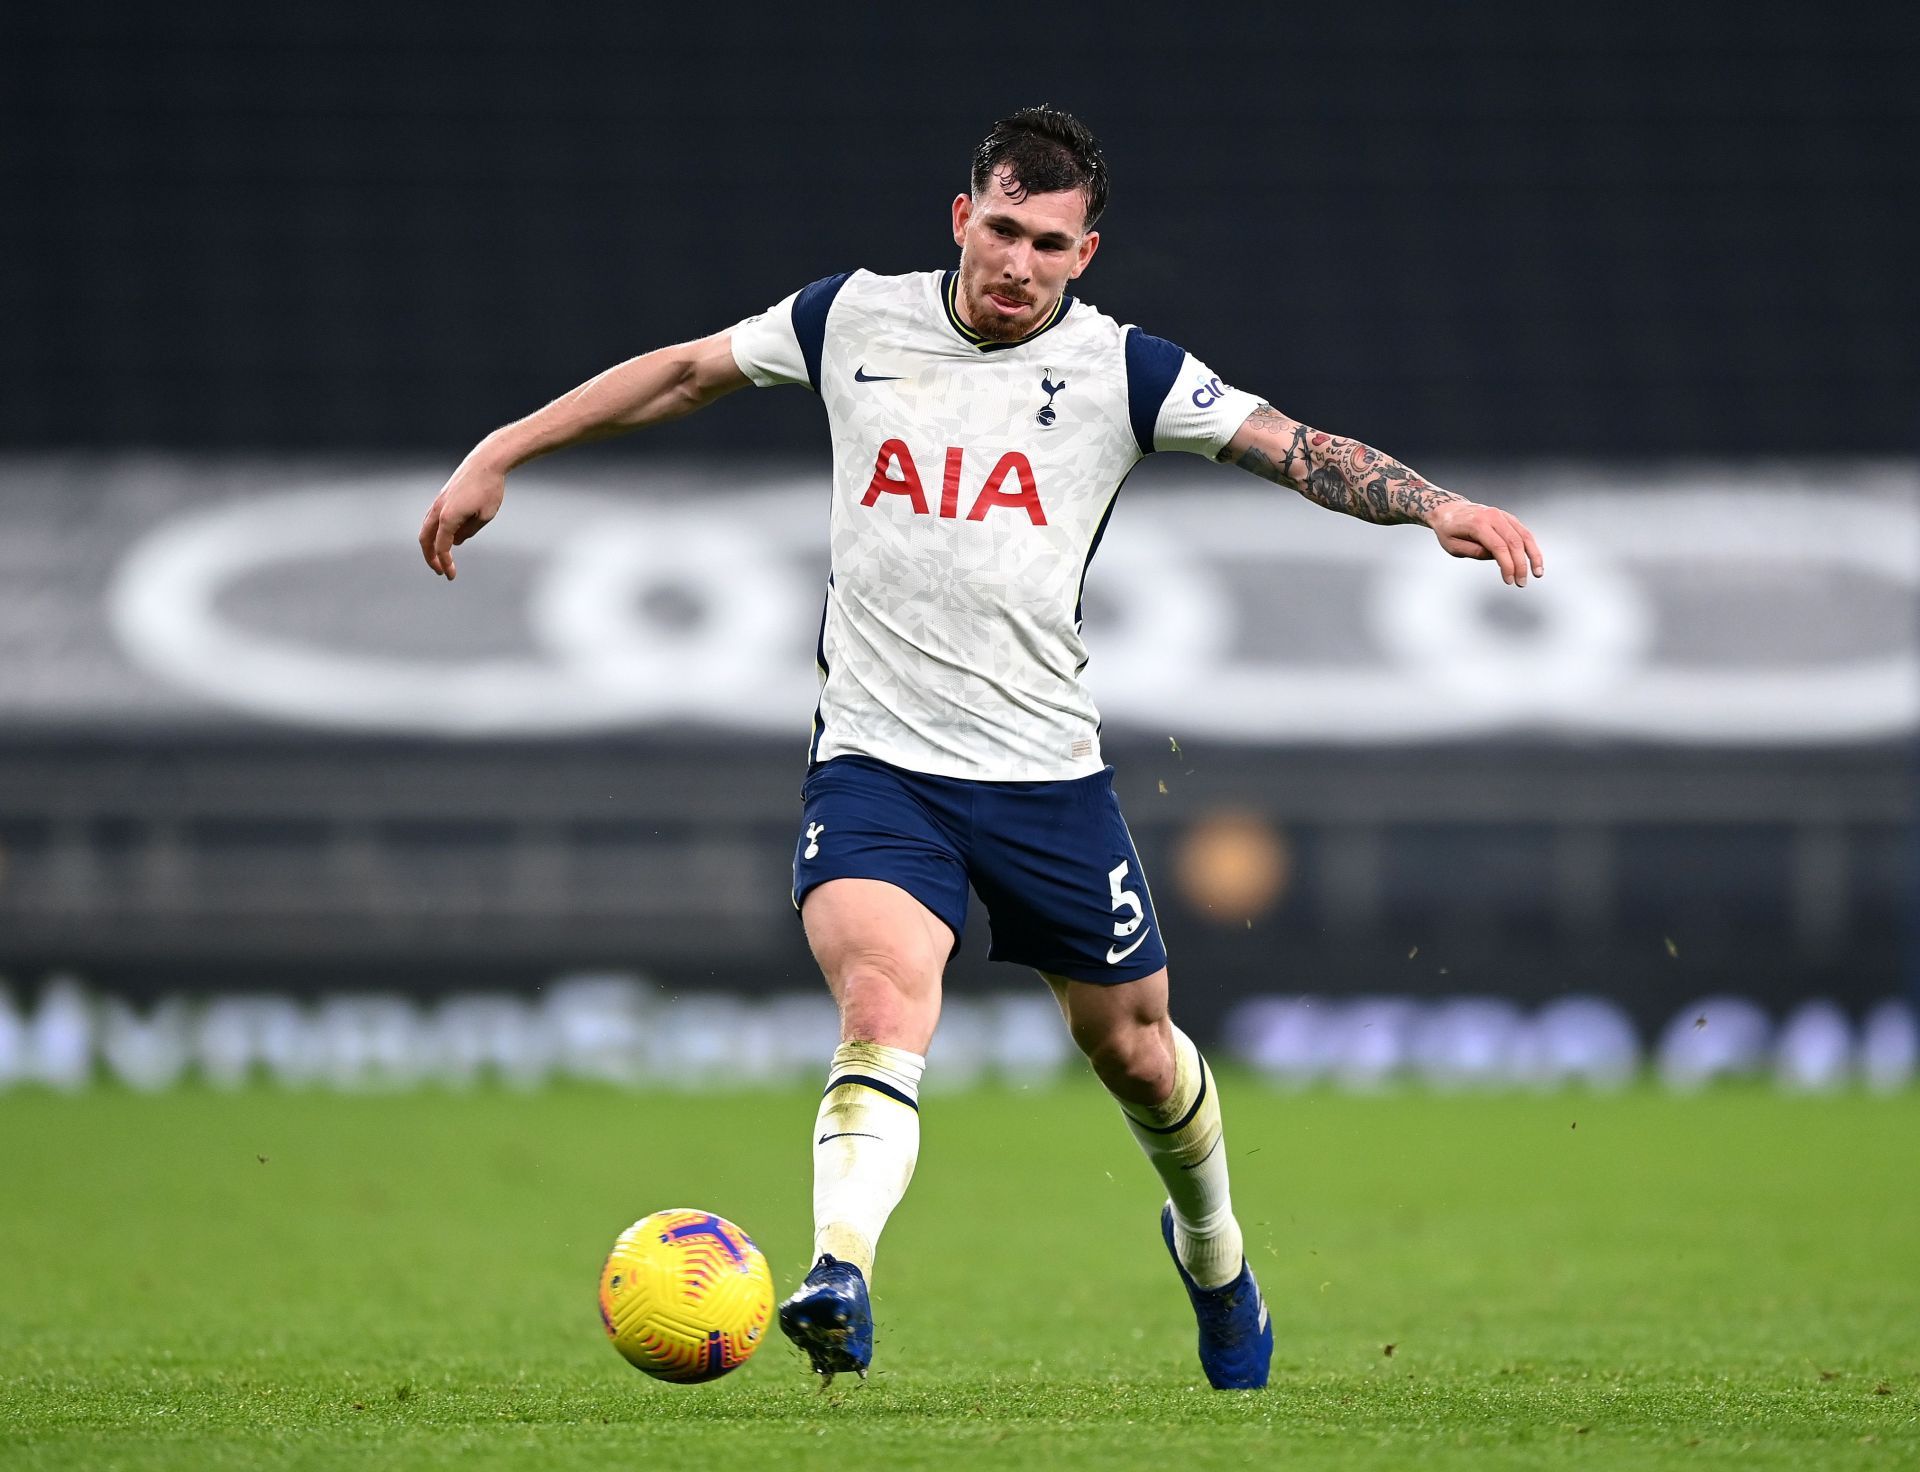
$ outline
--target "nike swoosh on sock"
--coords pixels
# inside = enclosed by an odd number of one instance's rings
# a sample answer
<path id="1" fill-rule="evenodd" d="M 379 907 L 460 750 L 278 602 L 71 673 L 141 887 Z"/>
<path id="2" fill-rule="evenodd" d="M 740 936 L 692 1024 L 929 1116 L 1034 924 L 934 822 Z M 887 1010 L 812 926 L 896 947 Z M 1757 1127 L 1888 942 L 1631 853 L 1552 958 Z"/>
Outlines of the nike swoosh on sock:
<path id="1" fill-rule="evenodd" d="M 842 1132 L 820 1136 L 816 1143 L 822 1144 L 834 1139 L 848 1137 L 856 1137 L 878 1139 L 883 1139 L 879 1135 L 866 1132 Z"/>
<path id="2" fill-rule="evenodd" d="M 1215 1143 L 1201 1160 L 1180 1166 L 1182 1170 L 1191 1171 L 1196 1169 L 1205 1164 L 1218 1149 L 1223 1139 L 1223 1135 L 1216 1138 Z"/>

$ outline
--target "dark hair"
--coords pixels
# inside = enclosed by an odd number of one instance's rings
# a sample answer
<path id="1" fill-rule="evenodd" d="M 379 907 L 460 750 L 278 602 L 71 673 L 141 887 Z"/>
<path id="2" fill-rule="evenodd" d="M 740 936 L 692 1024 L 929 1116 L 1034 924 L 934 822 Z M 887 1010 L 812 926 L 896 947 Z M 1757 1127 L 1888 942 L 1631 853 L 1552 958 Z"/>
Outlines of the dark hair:
<path id="1" fill-rule="evenodd" d="M 1022 109 L 996 122 L 974 153 L 971 175 L 972 194 L 979 197 L 996 176 L 1005 173 L 1008 196 L 1018 203 L 1031 193 L 1041 194 L 1076 189 L 1084 189 L 1087 203 L 1085 226 L 1090 229 L 1103 213 L 1108 201 L 1109 184 L 1105 161 L 1094 135 L 1083 123 L 1067 112 L 1044 105 Z"/>

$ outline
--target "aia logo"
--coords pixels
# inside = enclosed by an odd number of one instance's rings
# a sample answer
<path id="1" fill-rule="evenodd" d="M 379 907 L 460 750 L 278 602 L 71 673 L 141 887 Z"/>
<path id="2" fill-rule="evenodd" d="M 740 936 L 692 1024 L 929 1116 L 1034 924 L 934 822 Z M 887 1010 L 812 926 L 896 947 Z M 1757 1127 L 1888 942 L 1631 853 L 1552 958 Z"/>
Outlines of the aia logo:
<path id="1" fill-rule="evenodd" d="M 1023 509 L 1035 527 L 1048 524 L 1038 496 L 1036 479 L 1030 460 L 1017 450 L 1004 454 L 987 474 L 964 517 L 969 521 L 982 521 L 990 510 L 1001 507 Z M 903 440 L 890 437 L 880 446 L 872 479 L 860 503 L 867 508 L 875 505 L 881 495 L 907 496 L 916 515 L 929 515 L 929 505 L 914 458 Z M 959 446 L 946 449 L 938 517 L 957 520 L 965 455 Z"/>

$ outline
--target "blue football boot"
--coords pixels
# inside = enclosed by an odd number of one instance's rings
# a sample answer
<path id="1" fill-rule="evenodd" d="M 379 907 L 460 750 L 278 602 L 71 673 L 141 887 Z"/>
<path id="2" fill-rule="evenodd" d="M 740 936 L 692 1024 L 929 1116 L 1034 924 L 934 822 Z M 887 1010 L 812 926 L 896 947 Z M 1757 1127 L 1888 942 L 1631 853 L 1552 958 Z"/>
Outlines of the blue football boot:
<path id="1" fill-rule="evenodd" d="M 851 1371 L 864 1378 L 871 1360 L 873 1329 L 868 1290 L 859 1267 L 823 1253 L 798 1289 L 779 1306 L 779 1321 L 782 1332 L 808 1355 L 813 1371 L 823 1376 L 828 1385 L 836 1373 Z"/>
<path id="2" fill-rule="evenodd" d="M 1161 1222 L 1163 1239 L 1186 1288 L 1198 1321 L 1198 1351 L 1203 1371 L 1214 1389 L 1257 1389 L 1267 1386 L 1273 1347 L 1273 1335 L 1269 1314 L 1249 1265 L 1244 1261 L 1236 1279 L 1215 1289 L 1199 1286 L 1180 1262 L 1176 1248 L 1172 1211 L 1170 1202 L 1163 1207 Z"/>

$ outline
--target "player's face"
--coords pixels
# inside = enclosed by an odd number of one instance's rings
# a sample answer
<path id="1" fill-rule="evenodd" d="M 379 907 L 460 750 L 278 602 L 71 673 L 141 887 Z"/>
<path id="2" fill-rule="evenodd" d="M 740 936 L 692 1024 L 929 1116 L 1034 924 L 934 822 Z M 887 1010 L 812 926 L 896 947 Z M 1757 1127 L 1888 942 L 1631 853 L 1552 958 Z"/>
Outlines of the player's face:
<path id="1" fill-rule="evenodd" d="M 998 179 L 977 197 L 960 194 L 953 202 L 953 237 L 961 249 L 959 307 L 962 317 L 979 335 L 999 341 L 1018 340 L 1047 319 L 1070 281 L 1082 274 L 1097 248 L 1100 235 L 1085 228 L 1086 198 L 1080 189 L 1043 194 L 1009 193 Z"/>

